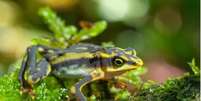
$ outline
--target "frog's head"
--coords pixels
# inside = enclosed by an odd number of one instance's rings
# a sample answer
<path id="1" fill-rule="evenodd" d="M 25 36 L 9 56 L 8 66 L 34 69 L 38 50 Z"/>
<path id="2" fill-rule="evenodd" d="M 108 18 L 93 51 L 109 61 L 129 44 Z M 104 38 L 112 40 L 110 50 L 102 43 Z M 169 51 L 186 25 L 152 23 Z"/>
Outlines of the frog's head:
<path id="1" fill-rule="evenodd" d="M 105 70 L 108 72 L 125 72 L 131 70 L 133 70 L 137 68 L 142 66 L 143 65 L 143 61 L 138 57 L 136 55 L 136 51 L 134 49 L 130 48 L 125 49 L 117 48 L 109 48 L 105 50 L 107 51 L 101 54 L 102 60 L 102 66 L 107 68 Z"/>

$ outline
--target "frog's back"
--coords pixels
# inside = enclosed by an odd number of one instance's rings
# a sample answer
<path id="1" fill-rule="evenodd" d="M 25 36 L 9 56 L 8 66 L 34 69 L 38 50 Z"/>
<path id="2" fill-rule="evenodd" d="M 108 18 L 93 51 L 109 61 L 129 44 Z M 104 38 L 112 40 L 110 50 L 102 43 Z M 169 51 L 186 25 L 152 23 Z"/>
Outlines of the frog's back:
<path id="1" fill-rule="evenodd" d="M 54 70 L 54 73 L 60 77 L 79 77 L 85 75 L 87 75 L 97 67 L 100 65 L 100 60 L 99 62 L 97 58 L 95 61 L 91 61 L 94 60 L 96 57 L 93 55 L 98 51 L 103 49 L 103 48 L 97 45 L 89 44 L 83 44 L 79 43 L 81 44 L 77 44 L 65 49 L 63 54 L 60 54 L 62 55 L 56 57 L 55 59 L 51 60 L 51 63 Z"/>
<path id="2" fill-rule="evenodd" d="M 65 49 L 66 52 L 75 52 L 79 53 L 86 52 L 95 52 L 99 50 L 100 50 L 104 49 L 100 46 L 92 44 L 81 43 L 71 46 L 70 47 Z"/>

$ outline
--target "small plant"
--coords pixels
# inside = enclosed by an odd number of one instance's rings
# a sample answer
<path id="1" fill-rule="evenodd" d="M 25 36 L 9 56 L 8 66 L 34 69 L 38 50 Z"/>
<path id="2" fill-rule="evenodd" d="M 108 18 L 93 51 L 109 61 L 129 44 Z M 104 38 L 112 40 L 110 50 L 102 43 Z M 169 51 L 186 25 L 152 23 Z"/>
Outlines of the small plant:
<path id="1" fill-rule="evenodd" d="M 81 41 L 89 39 L 97 36 L 103 32 L 106 28 L 107 27 L 107 23 L 104 21 L 100 21 L 95 23 L 88 27 L 87 26 L 87 25 L 83 28 L 79 30 L 78 29 L 76 26 L 70 25 L 66 26 L 64 21 L 58 17 L 57 16 L 50 8 L 41 8 L 39 11 L 39 15 L 40 15 L 48 26 L 49 28 L 53 33 L 52 35 L 46 38 L 42 38 L 36 39 L 33 40 L 33 44 L 39 44 L 52 47 L 61 48 L 65 48 L 69 46 L 70 45 L 75 44 Z"/>

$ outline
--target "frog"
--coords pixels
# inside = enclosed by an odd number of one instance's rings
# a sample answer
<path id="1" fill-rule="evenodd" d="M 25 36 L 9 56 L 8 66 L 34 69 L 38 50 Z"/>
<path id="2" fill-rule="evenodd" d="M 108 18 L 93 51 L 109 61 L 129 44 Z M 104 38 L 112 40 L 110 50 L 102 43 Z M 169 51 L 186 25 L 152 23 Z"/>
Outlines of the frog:
<path id="1" fill-rule="evenodd" d="M 131 48 L 125 48 L 125 49 L 117 47 L 102 47 L 101 45 L 97 45 L 88 43 L 78 43 L 63 49 L 59 48 L 53 48 L 42 45 L 33 45 L 28 47 L 25 55 L 22 61 L 21 67 L 20 69 L 18 78 L 20 83 L 22 92 L 28 92 L 35 96 L 32 91 L 35 84 L 44 79 L 48 76 L 52 74 L 57 78 L 64 80 L 67 78 L 80 79 L 76 84 L 71 88 L 74 89 L 76 99 L 79 101 L 87 101 L 87 99 L 82 92 L 82 88 L 86 85 L 94 81 L 101 80 L 109 80 L 121 75 L 129 71 L 134 70 L 142 66 L 143 62 L 141 58 L 137 57 L 135 49 Z"/>

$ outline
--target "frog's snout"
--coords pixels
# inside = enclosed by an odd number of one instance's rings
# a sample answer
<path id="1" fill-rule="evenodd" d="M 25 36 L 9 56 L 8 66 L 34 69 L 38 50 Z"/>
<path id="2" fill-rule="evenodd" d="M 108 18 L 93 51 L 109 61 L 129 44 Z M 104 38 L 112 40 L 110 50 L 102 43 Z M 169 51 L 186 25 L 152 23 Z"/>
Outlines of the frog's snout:
<path id="1" fill-rule="evenodd" d="M 137 59 L 136 62 L 138 66 L 142 66 L 144 64 L 142 60 L 141 59 Z"/>

